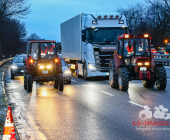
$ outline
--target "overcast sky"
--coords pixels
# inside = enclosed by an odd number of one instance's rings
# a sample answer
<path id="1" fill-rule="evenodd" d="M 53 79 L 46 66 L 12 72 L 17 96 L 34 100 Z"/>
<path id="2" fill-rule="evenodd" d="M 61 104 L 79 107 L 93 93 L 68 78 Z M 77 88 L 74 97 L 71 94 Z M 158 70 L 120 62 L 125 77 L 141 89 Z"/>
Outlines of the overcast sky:
<path id="1" fill-rule="evenodd" d="M 119 13 L 115 13 L 118 8 L 121 7 L 125 8 L 129 5 L 133 5 L 140 2 L 142 2 L 145 0 L 30 0 L 31 4 L 32 2 L 31 9 L 31 14 L 28 15 L 26 19 L 23 19 L 23 22 L 25 22 L 27 28 L 28 36 L 32 33 L 35 33 L 42 38 L 52 40 L 60 41 L 60 24 L 65 21 L 79 14 L 84 13 L 89 13 L 95 14 L 97 11 L 97 14 L 108 14 L 108 15 L 112 14 L 114 15 Z"/>

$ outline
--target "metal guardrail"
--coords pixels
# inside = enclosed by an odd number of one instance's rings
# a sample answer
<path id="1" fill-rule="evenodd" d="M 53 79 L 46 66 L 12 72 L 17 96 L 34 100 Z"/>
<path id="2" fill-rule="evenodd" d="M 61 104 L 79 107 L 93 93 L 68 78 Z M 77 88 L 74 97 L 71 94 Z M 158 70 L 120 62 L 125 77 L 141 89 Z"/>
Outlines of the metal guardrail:
<path id="1" fill-rule="evenodd" d="M 4 65 L 2 64 L 4 64 L 9 61 L 14 59 L 14 57 L 6 59 L 5 59 L 1 61 L 0 62 L 0 67 Z"/>
<path id="2" fill-rule="evenodd" d="M 162 63 L 166 66 L 170 66 L 170 54 L 155 54 L 154 52 L 153 56 L 154 54 L 154 62 L 157 63 Z"/>

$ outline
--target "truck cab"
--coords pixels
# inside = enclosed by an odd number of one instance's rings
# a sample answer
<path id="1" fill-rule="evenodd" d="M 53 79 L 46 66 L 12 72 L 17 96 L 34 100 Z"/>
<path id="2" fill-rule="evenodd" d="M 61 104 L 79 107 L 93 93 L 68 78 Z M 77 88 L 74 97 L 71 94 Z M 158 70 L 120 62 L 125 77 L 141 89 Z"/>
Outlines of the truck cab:
<path id="1" fill-rule="evenodd" d="M 90 77 L 103 76 L 108 76 L 109 74 L 109 65 L 110 55 L 117 49 L 115 43 L 116 39 L 117 41 L 117 36 L 118 36 L 127 32 L 127 27 L 126 20 L 125 16 L 121 15 L 113 15 L 95 16 L 91 14 L 81 14 L 61 24 L 61 39 L 62 53 L 61 51 L 62 56 L 67 62 L 71 64 L 72 71 L 76 70 L 76 74 L 78 77 L 83 75 L 84 79 L 86 79 Z"/>

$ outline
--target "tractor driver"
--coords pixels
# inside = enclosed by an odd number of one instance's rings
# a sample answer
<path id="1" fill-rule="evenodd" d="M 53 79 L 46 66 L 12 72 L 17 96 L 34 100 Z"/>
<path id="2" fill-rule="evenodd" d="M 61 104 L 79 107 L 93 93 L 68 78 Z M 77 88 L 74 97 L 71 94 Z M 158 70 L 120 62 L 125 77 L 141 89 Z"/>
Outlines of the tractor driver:
<path id="1" fill-rule="evenodd" d="M 133 51 L 133 44 L 132 46 L 131 41 L 128 41 L 128 43 L 126 47 L 126 48 L 128 52 L 128 53 L 132 53 Z"/>

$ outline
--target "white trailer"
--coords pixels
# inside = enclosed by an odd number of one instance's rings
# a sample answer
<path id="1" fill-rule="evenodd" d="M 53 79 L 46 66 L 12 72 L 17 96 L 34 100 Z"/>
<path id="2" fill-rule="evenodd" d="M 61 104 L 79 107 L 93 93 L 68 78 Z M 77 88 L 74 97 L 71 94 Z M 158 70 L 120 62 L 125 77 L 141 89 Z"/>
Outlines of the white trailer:
<path id="1" fill-rule="evenodd" d="M 72 65 L 71 68 L 74 71 L 75 68 L 77 76 L 83 76 L 86 80 L 88 77 L 101 76 L 108 76 L 109 74 L 109 65 L 110 55 L 113 54 L 116 49 L 115 41 L 119 35 L 123 34 L 127 32 L 127 28 L 126 19 L 124 16 L 120 15 L 112 16 L 114 15 L 106 16 L 108 15 L 102 16 L 98 16 L 96 17 L 91 14 L 80 14 L 61 24 L 60 29 L 61 27 L 61 44 L 62 48 L 61 55 L 66 61 Z"/>

